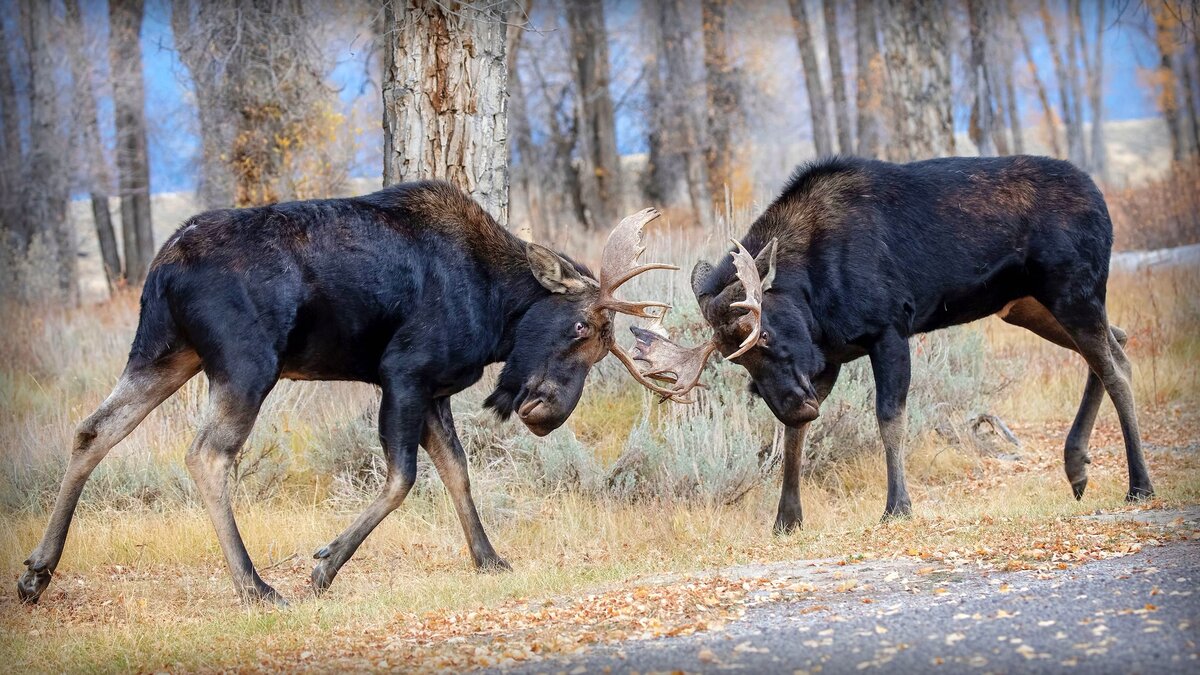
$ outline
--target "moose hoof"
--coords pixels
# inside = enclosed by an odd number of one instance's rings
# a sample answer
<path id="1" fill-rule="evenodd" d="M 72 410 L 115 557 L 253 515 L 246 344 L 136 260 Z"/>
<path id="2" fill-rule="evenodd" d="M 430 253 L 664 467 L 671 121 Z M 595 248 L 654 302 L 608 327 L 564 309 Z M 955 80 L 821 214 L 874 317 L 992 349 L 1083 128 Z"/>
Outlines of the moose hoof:
<path id="1" fill-rule="evenodd" d="M 29 605 L 37 604 L 41 595 L 48 586 L 51 578 L 51 572 L 43 568 L 37 569 L 31 567 L 22 574 L 17 583 L 18 596 L 21 603 Z"/>
<path id="2" fill-rule="evenodd" d="M 1130 489 L 1125 498 L 1125 501 L 1130 503 L 1148 500 L 1154 497 L 1154 492 L 1153 488 L 1149 486 L 1143 487 L 1135 487 Z"/>
<path id="3" fill-rule="evenodd" d="M 906 500 L 895 505 L 889 505 L 886 509 L 880 521 L 883 523 L 911 518 L 912 512 L 911 503 Z"/>
<path id="4" fill-rule="evenodd" d="M 501 573 L 512 572 L 512 567 L 507 561 L 496 555 L 481 559 L 476 562 L 476 570 L 482 573 Z"/>
<path id="5" fill-rule="evenodd" d="M 802 517 L 798 514 L 786 514 L 781 512 L 777 516 L 772 529 L 772 533 L 777 536 L 786 536 L 802 530 Z"/>
<path id="6" fill-rule="evenodd" d="M 311 575 L 311 584 L 315 595 L 320 596 L 330 587 L 338 571 L 329 564 L 328 558 L 323 558 L 313 569 Z"/>
<path id="7" fill-rule="evenodd" d="M 1088 480 L 1085 476 L 1085 478 L 1072 482 L 1071 485 L 1072 491 L 1074 496 L 1077 501 L 1081 500 L 1088 484 Z"/>

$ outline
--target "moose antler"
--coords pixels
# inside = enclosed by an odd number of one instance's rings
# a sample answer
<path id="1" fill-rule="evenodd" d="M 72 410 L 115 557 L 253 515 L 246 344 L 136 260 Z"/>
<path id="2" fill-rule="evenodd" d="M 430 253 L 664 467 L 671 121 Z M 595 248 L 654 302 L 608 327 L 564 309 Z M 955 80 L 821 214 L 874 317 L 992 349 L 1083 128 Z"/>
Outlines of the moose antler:
<path id="1" fill-rule="evenodd" d="M 660 263 L 637 265 L 637 261 L 645 249 L 641 242 L 643 227 L 660 215 L 656 209 L 648 208 L 624 218 L 610 234 L 602 254 L 601 268 L 599 278 L 599 294 L 595 307 L 601 310 L 607 310 L 642 318 L 661 319 L 670 306 L 663 303 L 650 301 L 632 302 L 619 299 L 615 295 L 616 289 L 636 276 L 651 270 L 679 270 L 676 266 Z M 614 340 L 609 349 L 625 366 L 638 382 L 664 398 L 675 398 L 676 392 L 655 383 L 640 371 L 631 356 Z"/>
<path id="2" fill-rule="evenodd" d="M 614 297 L 615 291 L 622 285 L 639 274 L 656 269 L 669 270 L 679 270 L 677 266 L 660 263 L 651 263 L 638 266 L 635 262 L 646 249 L 641 243 L 643 227 L 659 216 L 659 212 L 652 208 L 647 208 L 623 219 L 610 234 L 603 251 L 599 282 L 600 289 L 597 307 L 643 318 L 656 318 L 661 315 L 648 312 L 652 308 L 659 308 L 664 312 L 671 307 L 663 303 L 655 302 L 627 302 Z"/>
<path id="3" fill-rule="evenodd" d="M 744 354 L 757 344 L 761 334 L 761 322 L 763 294 L 773 280 L 775 268 L 774 263 L 777 240 L 771 239 L 767 253 L 770 264 L 766 281 L 760 277 L 755 260 L 740 242 L 731 239 L 737 250 L 731 252 L 736 273 L 746 291 L 746 299 L 729 304 L 731 308 L 740 308 L 748 310 L 748 313 L 739 319 L 739 324 L 748 330 L 748 335 L 735 352 L 727 358 L 732 359 Z"/>
<path id="4" fill-rule="evenodd" d="M 664 394 L 661 387 L 651 387 L 656 393 L 680 403 L 691 403 L 687 396 L 699 383 L 702 372 L 708 360 L 718 348 L 714 338 L 691 348 L 677 344 L 664 335 L 638 327 L 631 327 L 636 343 L 632 358 L 647 365 L 639 370 L 639 375 L 673 385 L 668 394 Z M 736 250 L 731 252 L 736 274 L 746 291 L 746 299 L 733 303 L 729 306 L 749 310 L 738 321 L 748 332 L 747 338 L 729 358 L 736 358 L 751 349 L 760 339 L 763 294 L 769 289 L 774 278 L 777 241 L 773 239 L 764 250 L 768 261 L 767 277 L 760 277 L 755 260 L 739 242 L 733 241 Z"/>

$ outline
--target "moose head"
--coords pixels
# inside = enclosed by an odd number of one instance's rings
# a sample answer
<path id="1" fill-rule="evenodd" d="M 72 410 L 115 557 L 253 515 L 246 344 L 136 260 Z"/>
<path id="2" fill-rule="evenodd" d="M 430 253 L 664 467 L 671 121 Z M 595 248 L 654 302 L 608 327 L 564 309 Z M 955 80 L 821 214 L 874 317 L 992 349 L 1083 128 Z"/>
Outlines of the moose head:
<path id="1" fill-rule="evenodd" d="M 776 277 L 777 239 L 772 239 L 754 258 L 739 241 L 732 241 L 735 248 L 731 253 L 734 275 L 721 285 L 719 272 L 706 262 L 699 262 L 692 271 L 691 284 L 702 314 L 714 331 L 709 340 L 695 347 L 684 347 L 664 336 L 642 328 L 632 328 L 637 340 L 633 358 L 645 365 L 640 368 L 642 376 L 665 383 L 666 398 L 680 402 L 690 402 L 688 395 L 699 383 L 702 372 L 709 358 L 717 351 L 747 370 L 752 379 L 752 390 L 761 396 L 778 419 L 788 426 L 801 426 L 818 417 L 818 400 L 810 379 L 822 366 L 822 358 L 812 341 L 805 309 L 781 294 L 768 294 Z"/>
<path id="2" fill-rule="evenodd" d="M 562 424 L 577 406 L 589 370 L 611 351 L 626 367 L 636 380 L 662 396 L 672 393 L 644 376 L 614 338 L 613 321 L 616 313 L 642 318 L 657 318 L 670 307 L 662 303 L 626 301 L 615 296 L 618 289 L 634 277 L 651 270 L 679 270 L 676 266 L 658 263 L 636 264 L 645 249 L 641 242 L 643 227 L 660 215 L 653 209 L 646 209 L 623 219 L 611 233 L 604 248 L 598 281 L 570 261 L 547 248 L 533 243 L 526 245 L 527 260 L 535 278 L 550 294 L 534 303 L 517 325 L 514 344 L 496 387 L 483 404 L 504 419 L 514 412 L 535 435 L 546 435 Z"/>

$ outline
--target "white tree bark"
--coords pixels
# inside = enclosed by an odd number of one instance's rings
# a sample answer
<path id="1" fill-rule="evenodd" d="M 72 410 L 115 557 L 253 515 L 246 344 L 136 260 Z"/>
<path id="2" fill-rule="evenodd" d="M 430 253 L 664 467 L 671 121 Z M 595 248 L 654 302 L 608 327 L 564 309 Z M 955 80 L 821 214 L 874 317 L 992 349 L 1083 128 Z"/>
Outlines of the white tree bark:
<path id="1" fill-rule="evenodd" d="M 502 224 L 507 223 L 508 183 L 506 28 L 505 21 L 511 3 L 502 1 L 458 2 L 436 2 L 420 0 L 393 0 L 385 6 L 388 32 L 383 79 L 384 185 L 426 178 L 442 178 L 466 191 Z"/>

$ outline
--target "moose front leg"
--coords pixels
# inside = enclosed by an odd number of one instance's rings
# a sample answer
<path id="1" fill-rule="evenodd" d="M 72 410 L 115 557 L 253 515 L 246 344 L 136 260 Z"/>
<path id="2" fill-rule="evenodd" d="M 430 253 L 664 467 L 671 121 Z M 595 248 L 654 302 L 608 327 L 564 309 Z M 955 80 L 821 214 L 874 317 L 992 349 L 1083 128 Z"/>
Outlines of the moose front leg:
<path id="1" fill-rule="evenodd" d="M 354 522 L 353 524 L 331 542 L 313 554 L 318 561 L 311 573 L 311 582 L 315 594 L 320 595 L 330 586 L 343 565 L 349 560 L 366 538 L 386 517 L 400 506 L 415 483 L 417 474 L 417 450 L 423 427 L 424 402 L 415 389 L 394 380 L 385 380 L 382 393 L 379 421 L 379 435 L 388 466 L 388 474 L 380 494 Z"/>
<path id="2" fill-rule="evenodd" d="M 880 433 L 884 447 L 887 469 L 887 500 L 883 519 L 902 517 L 911 515 L 911 501 L 907 492 L 904 467 L 906 431 L 906 400 L 910 382 L 911 369 L 908 339 L 891 330 L 871 347 L 869 354 L 876 387 L 876 412 Z"/>
<path id="3" fill-rule="evenodd" d="M 482 571 L 511 571 L 511 566 L 495 552 L 486 534 L 471 495 L 467 458 L 456 433 L 450 406 L 450 400 L 447 396 L 436 401 L 427 414 L 424 437 L 422 443 L 430 457 L 443 483 L 449 492 L 466 537 L 471 555 L 476 568 Z"/>
<path id="4" fill-rule="evenodd" d="M 809 423 L 798 427 L 785 428 L 782 486 L 777 515 L 772 531 L 778 535 L 791 533 L 800 529 L 802 522 L 802 508 L 799 484 L 803 460 L 803 454 Z M 840 364 L 830 364 L 816 378 L 813 384 L 819 403 L 824 401 L 831 391 L 840 371 Z"/>

